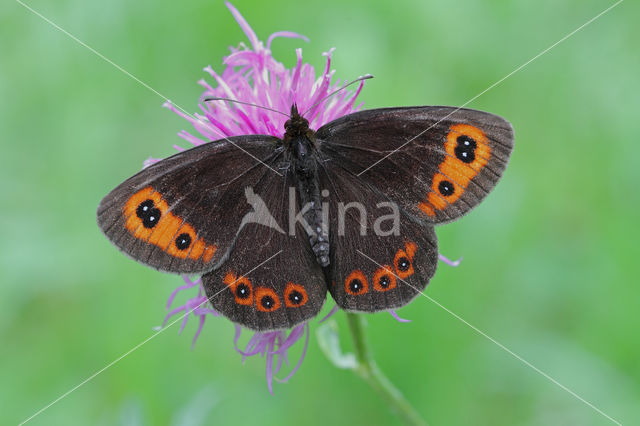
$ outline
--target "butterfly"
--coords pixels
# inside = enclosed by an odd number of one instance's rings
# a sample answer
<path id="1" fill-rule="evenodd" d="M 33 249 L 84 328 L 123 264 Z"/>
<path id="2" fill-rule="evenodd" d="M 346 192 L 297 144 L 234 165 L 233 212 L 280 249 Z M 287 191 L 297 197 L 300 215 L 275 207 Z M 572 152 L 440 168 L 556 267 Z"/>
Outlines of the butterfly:
<path id="1" fill-rule="evenodd" d="M 374 312 L 403 307 L 424 289 L 437 270 L 438 250 L 434 226 L 456 220 L 477 205 L 494 187 L 505 170 L 514 145 L 512 124 L 499 116 L 475 110 L 440 106 L 397 107 L 359 111 L 336 119 L 314 130 L 293 104 L 283 138 L 266 135 L 235 136 L 203 144 L 157 162 L 124 181 L 101 200 L 97 213 L 98 225 L 109 240 L 132 259 L 162 271 L 178 274 L 199 274 L 211 306 L 237 324 L 259 331 L 288 329 L 319 314 L 328 291 L 339 307 L 347 311 Z"/>

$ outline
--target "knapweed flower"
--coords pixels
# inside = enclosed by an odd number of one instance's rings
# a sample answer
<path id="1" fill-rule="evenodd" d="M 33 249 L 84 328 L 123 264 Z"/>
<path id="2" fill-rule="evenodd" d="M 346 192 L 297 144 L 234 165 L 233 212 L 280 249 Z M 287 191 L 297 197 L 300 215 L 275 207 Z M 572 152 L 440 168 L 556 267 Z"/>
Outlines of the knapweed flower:
<path id="1" fill-rule="evenodd" d="M 253 134 L 263 134 L 282 137 L 284 133 L 284 123 L 289 117 L 275 111 L 288 112 L 292 104 L 296 104 L 301 111 L 305 111 L 311 128 L 319 128 L 324 124 L 359 109 L 362 105 L 355 105 L 356 99 L 363 87 L 362 80 L 355 91 L 342 90 L 324 100 L 326 96 L 341 87 L 341 82 L 333 79 L 334 71 L 330 69 L 332 49 L 325 53 L 326 65 L 321 74 L 317 76 L 312 66 L 302 62 L 302 49 L 296 49 L 297 64 L 290 70 L 271 56 L 270 45 L 277 36 L 307 40 L 305 36 L 290 32 L 276 32 L 269 37 L 265 46 L 238 11 L 230 3 L 226 3 L 232 14 L 250 41 L 250 47 L 231 48 L 231 54 L 223 59 L 224 69 L 220 75 L 210 65 L 203 69 L 216 81 L 214 86 L 203 79 L 198 82 L 205 88 L 199 100 L 200 113 L 189 115 L 168 101 L 165 106 L 191 123 L 198 136 L 183 130 L 177 134 L 190 144 L 195 146 L 230 136 Z M 243 363 L 249 356 L 260 355 L 266 358 L 266 376 L 268 387 L 271 393 L 274 375 L 279 373 L 284 364 L 289 365 L 288 350 L 305 335 L 305 341 L 301 355 L 296 364 L 284 378 L 275 380 L 286 382 L 299 368 L 306 353 L 309 337 L 309 323 L 302 323 L 287 331 L 283 330 L 254 333 L 243 350 L 237 346 L 243 328 L 237 325 L 233 346 L 242 356 Z M 164 324 L 177 314 L 182 314 L 180 333 L 191 315 L 198 317 L 198 327 L 193 340 L 194 345 L 208 316 L 221 316 L 209 304 L 199 279 L 194 280 L 183 276 L 185 283 L 172 292 L 167 303 L 167 313 Z M 197 292 L 182 305 L 172 309 L 174 298 L 182 291 Z M 211 97 L 232 99 L 240 102 L 215 101 L 204 102 Z M 394 310 L 389 310 L 390 314 L 398 321 L 405 322 Z M 338 311 L 337 304 L 321 322 Z M 441 260 L 453 266 L 458 264 L 441 256 Z M 159 160 L 151 158 L 145 161 L 145 166 Z M 179 146 L 173 146 L 180 151 L 184 149 Z"/>
<path id="2" fill-rule="evenodd" d="M 296 49 L 297 63 L 291 70 L 273 58 L 269 47 L 276 37 L 297 38 L 307 40 L 304 36 L 290 32 L 277 32 L 268 37 L 266 45 L 262 42 L 236 8 L 225 3 L 250 41 L 250 45 L 231 49 L 231 54 L 223 59 L 224 70 L 218 74 L 210 65 L 203 69 L 215 80 L 213 85 L 203 79 L 198 82 L 205 88 L 199 100 L 200 112 L 192 115 L 187 114 L 168 101 L 165 106 L 191 123 L 199 136 L 183 130 L 177 134 L 193 146 L 230 136 L 253 134 L 264 134 L 282 137 L 284 133 L 284 124 L 288 117 L 274 111 L 238 103 L 222 101 L 204 102 L 206 98 L 213 97 L 226 98 L 270 108 L 287 113 L 294 102 L 304 112 L 312 128 L 318 128 L 328 122 L 359 109 L 361 105 L 355 105 L 355 101 L 363 86 L 362 80 L 355 91 L 343 90 L 321 102 L 323 98 L 345 83 L 334 79 L 331 64 L 332 49 L 325 53 L 326 64 L 321 74 L 317 76 L 313 66 L 302 62 L 302 49 Z M 237 347 L 242 327 L 236 326 L 235 347 L 244 360 L 252 355 L 260 355 L 266 358 L 266 372 L 268 387 L 271 392 L 274 377 L 288 361 L 287 352 L 302 336 L 306 336 L 300 359 L 285 378 L 279 381 L 287 381 L 300 366 L 305 354 L 309 338 L 309 326 L 304 322 L 287 331 L 256 332 L 243 350 Z M 197 341 L 208 315 L 219 316 L 218 312 L 210 308 L 199 279 L 194 281 L 184 276 L 185 284 L 175 289 L 168 300 L 166 322 L 173 316 L 181 313 L 183 317 L 180 330 L 183 330 L 190 315 L 197 316 L 199 323 L 193 342 Z M 172 309 L 173 299 L 180 291 L 197 291 L 196 295 L 188 299 L 185 304 Z M 145 162 L 145 166 L 158 160 L 151 158 Z M 174 146 L 178 151 L 184 148 Z"/>
<path id="3" fill-rule="evenodd" d="M 318 77 L 311 65 L 302 62 L 302 49 L 296 49 L 297 62 L 293 69 L 288 69 L 271 56 L 270 45 L 276 37 L 298 38 L 306 40 L 304 36 L 291 32 L 276 32 L 269 37 L 266 46 L 258 38 L 246 21 L 230 3 L 225 3 L 249 39 L 251 47 L 230 48 L 231 54 L 223 59 L 224 71 L 218 75 L 210 65 L 203 69 L 217 82 L 215 88 L 203 79 L 197 82 L 205 88 L 200 98 L 200 113 L 189 116 L 167 101 L 165 106 L 189 121 L 202 137 L 195 136 L 185 130 L 177 134 L 193 145 L 198 145 L 227 136 L 254 134 L 263 134 L 282 137 L 284 133 L 284 124 L 288 117 L 273 111 L 246 105 L 221 101 L 203 102 L 207 97 L 222 97 L 271 108 L 288 114 L 292 104 L 297 104 L 299 111 L 305 111 L 312 107 L 305 115 L 312 128 L 317 128 L 330 121 L 358 110 L 363 105 L 353 106 L 363 86 L 363 80 L 355 92 L 344 90 L 318 104 L 323 97 L 340 87 L 340 80 L 332 81 L 331 59 L 332 49 L 323 54 L 326 58 L 326 66 Z"/>

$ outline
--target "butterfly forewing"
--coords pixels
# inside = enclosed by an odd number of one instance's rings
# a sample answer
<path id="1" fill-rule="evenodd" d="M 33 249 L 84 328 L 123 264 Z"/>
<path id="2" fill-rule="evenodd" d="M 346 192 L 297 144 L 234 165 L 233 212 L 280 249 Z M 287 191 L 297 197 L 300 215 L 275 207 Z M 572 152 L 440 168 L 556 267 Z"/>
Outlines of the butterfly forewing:
<path id="1" fill-rule="evenodd" d="M 494 187 L 504 171 L 513 147 L 513 131 L 509 122 L 495 115 L 479 111 L 449 107 L 430 106 L 422 107 L 388 108 L 362 111 L 342 117 L 320 128 L 317 133 L 321 151 L 333 166 L 344 168 L 359 176 L 388 196 L 417 218 L 436 224 L 451 221 L 466 213 L 480 202 Z"/>
<path id="2" fill-rule="evenodd" d="M 268 136 L 239 136 L 227 141 L 212 142 L 177 154 L 152 165 L 125 181 L 104 197 L 98 208 L 98 224 L 107 237 L 120 249 L 135 260 L 161 270 L 176 273 L 195 273 L 211 270 L 224 259 L 236 235 L 243 217 L 251 208 L 245 199 L 244 187 L 256 185 L 269 175 L 280 177 L 267 166 L 276 161 L 281 152 L 278 148 L 281 140 Z"/>

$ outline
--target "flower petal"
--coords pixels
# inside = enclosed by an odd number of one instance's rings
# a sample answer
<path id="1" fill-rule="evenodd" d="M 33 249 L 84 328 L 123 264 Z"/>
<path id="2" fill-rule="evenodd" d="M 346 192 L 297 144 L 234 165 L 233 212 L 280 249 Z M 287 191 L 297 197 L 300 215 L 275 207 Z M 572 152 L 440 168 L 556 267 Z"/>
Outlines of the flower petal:
<path id="1" fill-rule="evenodd" d="M 304 323 L 304 329 L 306 332 L 305 342 L 303 348 L 303 349 L 297 364 L 285 378 L 281 379 L 275 379 L 282 383 L 286 382 L 297 372 L 301 365 L 306 355 L 307 347 L 308 349 L 309 338 L 310 332 L 308 323 Z"/>
<path id="2" fill-rule="evenodd" d="M 304 40 L 305 42 L 309 42 L 309 39 L 305 36 L 294 32 L 286 31 L 280 31 L 274 33 L 269 36 L 267 42 L 266 47 L 269 51 L 272 42 L 275 38 L 279 37 L 294 38 L 298 38 Z"/>
<path id="3" fill-rule="evenodd" d="M 231 12 L 234 17 L 250 41 L 252 45 L 255 50 L 261 50 L 262 44 L 258 39 L 255 33 L 248 23 L 240 13 L 230 2 L 226 1 L 225 4 Z"/>
<path id="4" fill-rule="evenodd" d="M 340 307 L 336 304 L 327 315 L 324 316 L 319 322 L 321 323 L 325 321 L 331 317 L 337 312 L 339 311 Z"/>
<path id="5" fill-rule="evenodd" d="M 395 310 L 391 310 L 387 311 L 393 316 L 393 318 L 400 322 L 404 323 L 411 322 L 411 320 L 405 319 L 400 317 Z"/>
<path id="6" fill-rule="evenodd" d="M 455 267 L 459 266 L 463 258 L 461 257 L 458 259 L 454 261 L 449 259 L 443 255 L 441 254 L 439 254 L 439 260 L 450 266 Z"/>

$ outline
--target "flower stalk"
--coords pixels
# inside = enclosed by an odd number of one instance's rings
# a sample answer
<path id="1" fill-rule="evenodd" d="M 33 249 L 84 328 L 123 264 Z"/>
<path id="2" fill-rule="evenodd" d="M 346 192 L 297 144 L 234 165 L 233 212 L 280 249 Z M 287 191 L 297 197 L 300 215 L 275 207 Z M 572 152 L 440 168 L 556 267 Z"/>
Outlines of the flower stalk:
<path id="1" fill-rule="evenodd" d="M 379 369 L 374 359 L 365 335 L 365 328 L 366 326 L 364 317 L 360 314 L 345 312 L 349 328 L 353 343 L 353 348 L 357 362 L 357 366 L 354 370 L 360 377 L 368 383 L 371 387 L 386 403 L 391 409 L 399 415 L 407 425 L 426 426 L 427 424 L 416 410 L 402 394 Z"/>

